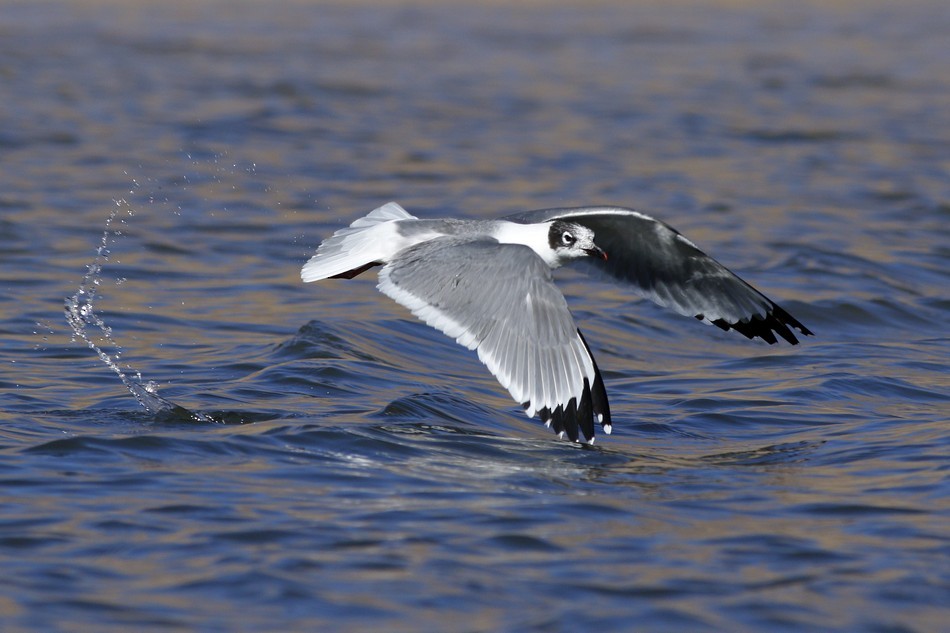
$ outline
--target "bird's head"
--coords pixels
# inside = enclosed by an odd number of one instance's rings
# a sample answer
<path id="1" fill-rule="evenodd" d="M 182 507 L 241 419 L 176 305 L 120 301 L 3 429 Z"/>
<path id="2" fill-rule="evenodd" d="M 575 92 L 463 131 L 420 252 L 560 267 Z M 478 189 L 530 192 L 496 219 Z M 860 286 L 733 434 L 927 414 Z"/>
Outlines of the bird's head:
<path id="1" fill-rule="evenodd" d="M 550 224 L 548 239 L 549 245 L 554 252 L 558 265 L 570 260 L 587 256 L 607 261 L 607 253 L 597 246 L 594 240 L 594 232 L 586 226 L 571 222 L 556 220 Z"/>

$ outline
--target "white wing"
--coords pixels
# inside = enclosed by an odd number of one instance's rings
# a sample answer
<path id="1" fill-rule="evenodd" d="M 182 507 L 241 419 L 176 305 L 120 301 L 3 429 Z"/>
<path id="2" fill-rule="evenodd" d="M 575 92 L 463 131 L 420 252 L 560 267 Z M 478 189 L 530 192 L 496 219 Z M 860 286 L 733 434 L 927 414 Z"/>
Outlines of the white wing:
<path id="1" fill-rule="evenodd" d="M 595 419 L 610 433 L 610 415 L 605 389 L 592 355 L 575 324 L 564 297 L 552 281 L 550 268 L 527 246 L 500 243 L 489 238 L 442 237 L 415 245 L 399 254 L 379 272 L 379 290 L 411 311 L 420 319 L 478 353 L 479 358 L 532 417 L 537 411 L 544 422 L 576 441 L 580 433 L 593 442 Z"/>

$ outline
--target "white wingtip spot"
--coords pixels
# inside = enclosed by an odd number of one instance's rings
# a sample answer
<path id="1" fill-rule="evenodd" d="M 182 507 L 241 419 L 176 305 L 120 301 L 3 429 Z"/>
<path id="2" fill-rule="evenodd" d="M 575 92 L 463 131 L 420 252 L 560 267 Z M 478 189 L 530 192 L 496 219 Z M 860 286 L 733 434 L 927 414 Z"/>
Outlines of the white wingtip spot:
<path id="1" fill-rule="evenodd" d="M 549 419 L 543 422 L 546 428 L 550 428 L 550 427 L 552 423 L 552 419 Z"/>
<path id="2" fill-rule="evenodd" d="M 593 445 L 595 441 L 595 437 L 591 437 L 588 441 L 588 445 Z"/>
<path id="3" fill-rule="evenodd" d="M 612 433 L 612 425 L 608 424 L 603 426 L 603 429 L 606 435 L 607 433 L 608 435 Z"/>
<path id="4" fill-rule="evenodd" d="M 565 431 L 562 431 L 558 433 L 558 437 L 559 439 L 563 439 L 565 436 Z"/>

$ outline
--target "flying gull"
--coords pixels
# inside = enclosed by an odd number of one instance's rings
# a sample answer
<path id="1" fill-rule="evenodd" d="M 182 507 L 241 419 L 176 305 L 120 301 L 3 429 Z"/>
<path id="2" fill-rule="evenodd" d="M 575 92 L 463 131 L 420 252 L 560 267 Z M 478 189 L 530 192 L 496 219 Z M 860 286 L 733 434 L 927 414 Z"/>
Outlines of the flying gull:
<path id="1" fill-rule="evenodd" d="M 604 384 L 588 344 L 575 324 L 565 298 L 553 283 L 552 270 L 570 261 L 583 260 L 612 277 L 631 284 L 633 292 L 684 315 L 773 344 L 777 335 L 793 345 L 798 342 L 792 328 L 804 335 L 813 334 L 796 319 L 664 223 L 632 209 L 606 206 L 547 209 L 513 215 L 500 220 L 419 219 L 391 201 L 330 236 L 300 271 L 304 283 L 331 278 L 352 278 L 380 264 L 378 289 L 422 320 L 469 349 L 477 350 L 478 357 L 532 418 L 535 414 L 561 436 L 594 442 L 596 420 L 609 435 L 612 421 Z"/>

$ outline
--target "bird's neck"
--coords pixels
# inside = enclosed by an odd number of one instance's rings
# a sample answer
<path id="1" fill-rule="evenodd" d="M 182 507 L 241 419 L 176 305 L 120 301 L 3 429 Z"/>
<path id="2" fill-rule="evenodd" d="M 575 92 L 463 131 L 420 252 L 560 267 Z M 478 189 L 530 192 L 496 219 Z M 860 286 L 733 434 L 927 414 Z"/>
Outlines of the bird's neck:
<path id="1" fill-rule="evenodd" d="M 505 221 L 500 221 L 493 235 L 500 243 L 527 245 L 552 268 L 557 268 L 563 264 L 557 253 L 550 247 L 549 236 L 551 222 L 532 224 L 524 224 Z"/>

